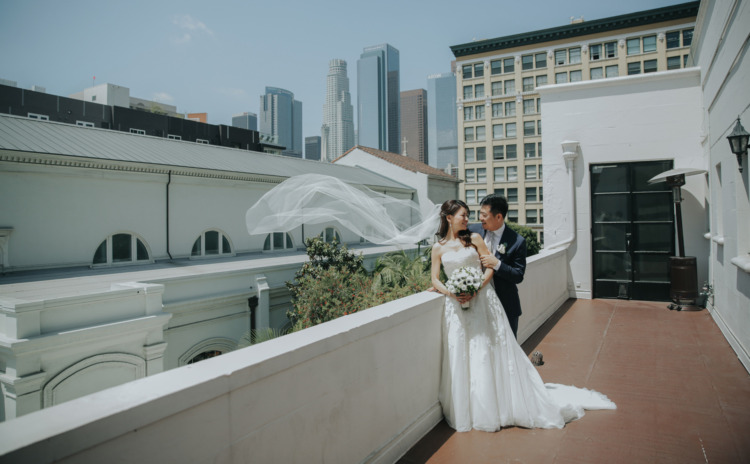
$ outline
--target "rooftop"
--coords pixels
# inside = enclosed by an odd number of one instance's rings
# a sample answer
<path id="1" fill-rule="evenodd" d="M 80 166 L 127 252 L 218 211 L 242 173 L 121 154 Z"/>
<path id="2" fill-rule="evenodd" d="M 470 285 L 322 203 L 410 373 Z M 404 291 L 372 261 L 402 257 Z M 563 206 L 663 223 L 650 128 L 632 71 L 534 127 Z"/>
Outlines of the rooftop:
<path id="1" fill-rule="evenodd" d="M 433 177 L 441 178 L 458 181 L 455 177 L 439 169 L 433 167 L 426 164 L 403 155 L 389 152 L 368 147 L 360 146 L 355 146 L 334 160 L 333 163 L 353 152 L 358 149 L 409 171 L 426 174 Z"/>

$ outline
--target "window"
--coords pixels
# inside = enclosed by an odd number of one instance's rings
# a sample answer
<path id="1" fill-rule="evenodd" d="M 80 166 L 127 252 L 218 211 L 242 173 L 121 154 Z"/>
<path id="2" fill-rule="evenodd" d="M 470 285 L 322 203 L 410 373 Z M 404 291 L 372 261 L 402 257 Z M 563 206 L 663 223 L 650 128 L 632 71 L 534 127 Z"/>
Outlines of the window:
<path id="1" fill-rule="evenodd" d="M 463 79 L 469 79 L 473 77 L 472 70 L 472 66 L 470 65 L 464 65 L 462 68 L 462 75 Z"/>
<path id="2" fill-rule="evenodd" d="M 168 134 L 168 139 L 177 140 L 182 140 L 181 136 L 180 135 L 176 135 Z"/>
<path id="3" fill-rule="evenodd" d="M 543 187 L 539 187 L 539 200 L 540 202 L 543 201 Z"/>
<path id="4" fill-rule="evenodd" d="M 524 157 L 527 158 L 532 158 L 536 157 L 536 144 L 534 143 L 525 143 L 524 146 Z"/>
<path id="5" fill-rule="evenodd" d="M 534 91 L 534 78 L 532 77 L 524 77 L 522 83 L 522 87 L 524 92 Z"/>
<path id="6" fill-rule="evenodd" d="M 559 72 L 561 73 L 556 73 L 555 78 L 555 83 L 558 84 L 566 83 L 568 82 L 567 77 L 567 73 L 565 72 Z"/>
<path id="7" fill-rule="evenodd" d="M 517 167 L 513 166 L 509 166 L 507 169 L 507 180 L 510 181 L 516 181 L 518 180 L 517 173 Z"/>
<path id="8" fill-rule="evenodd" d="M 463 96 L 464 100 L 470 99 L 473 98 L 473 86 L 468 85 L 463 87 Z"/>
<path id="9" fill-rule="evenodd" d="M 627 43 L 627 55 L 631 55 L 638 54 L 641 52 L 640 44 L 642 39 L 638 38 L 634 38 L 632 39 L 628 39 L 626 43 Z"/>
<path id="10" fill-rule="evenodd" d="M 510 203 L 517 203 L 518 201 L 518 189 L 516 188 L 508 188 L 507 190 L 508 194 L 506 198 L 506 200 Z"/>
<path id="11" fill-rule="evenodd" d="M 539 222 L 542 223 L 544 222 L 543 215 L 543 209 L 539 209 Z M 540 232 L 540 240 L 543 245 L 543 232 Z"/>
<path id="12" fill-rule="evenodd" d="M 516 105 L 515 101 L 508 101 L 510 102 L 505 102 L 505 116 L 507 117 L 511 117 L 516 115 Z"/>
<path id="13" fill-rule="evenodd" d="M 501 188 L 498 188 L 494 189 L 494 194 L 503 196 L 504 198 L 505 196 L 505 189 Z M 507 198 L 506 199 L 507 201 Z"/>
<path id="14" fill-rule="evenodd" d="M 484 97 L 484 84 L 476 84 L 474 90 L 475 94 L 475 98 L 480 98 Z"/>
<path id="15" fill-rule="evenodd" d="M 507 58 L 503 60 L 503 64 L 504 72 L 506 73 L 510 73 L 514 72 L 514 58 Z"/>
<path id="16" fill-rule="evenodd" d="M 216 230 L 210 230 L 203 233 L 197 238 L 192 247 L 191 256 L 205 256 L 225 254 L 231 254 L 232 250 L 231 246 L 226 236 L 222 233 Z"/>
<path id="17" fill-rule="evenodd" d="M 542 121 L 541 119 L 537 121 L 537 133 L 538 135 L 542 135 Z M 539 142 L 540 144 L 542 143 L 540 142 Z"/>
<path id="18" fill-rule="evenodd" d="M 537 222 L 537 210 L 528 210 L 527 208 L 526 213 L 526 224 L 536 224 Z"/>
<path id="19" fill-rule="evenodd" d="M 534 121 L 524 121 L 524 136 L 532 136 L 536 135 L 536 122 Z"/>
<path id="20" fill-rule="evenodd" d="M 655 59 L 651 60 L 647 60 L 643 62 L 643 72 L 645 73 L 649 73 L 656 72 L 657 70 L 657 61 L 658 60 Z"/>
<path id="21" fill-rule="evenodd" d="M 477 126 L 476 129 L 476 141 L 484 141 L 486 140 L 485 133 L 486 129 L 485 126 Z"/>
<path id="22" fill-rule="evenodd" d="M 474 183 L 475 181 L 475 169 L 467 169 L 465 173 L 465 181 L 468 183 Z"/>
<path id="23" fill-rule="evenodd" d="M 473 120 L 473 107 L 469 106 L 464 106 L 463 111 L 464 109 L 464 121 L 468 121 Z"/>
<path id="24" fill-rule="evenodd" d="M 265 251 L 269 251 L 286 250 L 293 249 L 293 244 L 290 236 L 288 233 L 280 232 L 275 232 L 268 235 L 265 240 L 263 250 Z"/>
<path id="25" fill-rule="evenodd" d="M 618 65 L 610 65 L 612 66 L 607 66 L 605 69 L 607 78 L 618 77 L 619 75 Z"/>
<path id="26" fill-rule="evenodd" d="M 480 200 L 487 196 L 487 190 L 485 189 L 477 189 L 476 195 L 477 201 L 478 202 L 482 201 Z"/>
<path id="27" fill-rule="evenodd" d="M 472 209 L 469 213 L 468 218 L 470 222 L 474 222 L 475 221 L 477 216 L 477 212 L 473 210 Z"/>
<path id="28" fill-rule="evenodd" d="M 98 247 L 95 252 L 92 265 L 104 265 L 121 264 L 141 262 L 150 262 L 149 254 L 148 250 L 142 240 L 135 235 L 124 233 L 119 233 L 107 237 Z"/>
<path id="29" fill-rule="evenodd" d="M 581 63 L 581 48 L 579 47 L 575 47 L 577 48 L 573 48 L 569 49 L 569 64 L 576 64 Z"/>
<path id="30" fill-rule="evenodd" d="M 680 69 L 681 67 L 681 61 L 680 56 L 676 56 L 674 57 L 668 57 L 667 60 L 667 69 L 669 70 Z"/>
<path id="31" fill-rule="evenodd" d="M 486 168 L 478 168 L 477 171 L 477 181 L 478 183 L 482 183 L 486 182 Z"/>
<path id="32" fill-rule="evenodd" d="M 508 221 L 511 222 L 517 223 L 518 221 L 518 211 L 513 209 L 509 209 L 508 212 Z"/>
<path id="33" fill-rule="evenodd" d="M 145 135 L 146 134 L 145 130 L 140 129 L 130 128 L 130 133 L 141 135 Z"/>
<path id="34" fill-rule="evenodd" d="M 321 239 L 322 239 L 327 243 L 331 243 L 336 242 L 341 243 L 340 235 L 336 229 L 332 227 L 327 227 L 320 235 Z"/>
<path id="35" fill-rule="evenodd" d="M 495 167 L 494 170 L 494 182 L 504 182 L 505 180 L 505 168 L 501 167 Z"/>
<path id="36" fill-rule="evenodd" d="M 477 63 L 475 64 L 474 65 L 474 77 L 477 78 L 483 77 L 484 64 L 482 63 Z"/>
<path id="37" fill-rule="evenodd" d="M 525 197 L 525 201 L 528 202 L 536 202 L 537 200 L 537 191 L 536 187 L 527 187 L 526 190 Z"/>
<path id="38" fill-rule="evenodd" d="M 538 142 L 537 145 L 537 155 L 538 157 L 542 157 L 542 142 Z M 540 129 L 541 131 L 541 128 Z M 540 133 L 541 135 L 541 132 Z"/>
<path id="39" fill-rule="evenodd" d="M 582 80 L 582 72 L 581 70 L 577 70 L 575 71 L 570 71 L 570 82 L 578 82 Z"/>
<path id="40" fill-rule="evenodd" d="M 501 124 L 496 124 L 492 126 L 493 130 L 493 139 L 499 139 L 503 137 L 503 125 Z"/>
<path id="41" fill-rule="evenodd" d="M 466 190 L 466 200 L 467 204 L 476 204 L 476 191 L 474 190 Z"/>
<path id="42" fill-rule="evenodd" d="M 555 66 L 559 66 L 567 64 L 567 50 L 556 50 L 555 53 Z"/>
<path id="43" fill-rule="evenodd" d="M 91 102 L 96 101 L 96 95 L 93 95 L 91 101 L 93 101 Z"/>
<path id="44" fill-rule="evenodd" d="M 640 74 L 641 70 L 641 63 L 639 62 L 631 62 L 633 63 L 628 63 L 627 68 L 628 66 L 628 75 L 633 75 Z"/>
<path id="45" fill-rule="evenodd" d="M 34 119 L 47 121 L 49 120 L 49 116 L 47 115 L 38 114 L 34 113 L 28 113 L 27 116 L 30 119 Z"/>
<path id="46" fill-rule="evenodd" d="M 548 83 L 547 76 L 548 75 L 538 75 L 540 76 L 536 76 L 536 87 L 539 87 L 547 84 Z"/>
<path id="47" fill-rule="evenodd" d="M 597 44 L 595 45 L 591 45 L 589 48 L 589 56 L 590 61 L 594 61 L 599 60 L 602 58 L 602 46 L 601 44 Z"/>
<path id="48" fill-rule="evenodd" d="M 689 30 L 684 30 L 682 31 L 683 47 L 687 47 L 691 45 L 693 36 L 693 29 L 687 29 Z"/>
<path id="49" fill-rule="evenodd" d="M 485 109 L 484 105 L 480 105 L 475 107 L 475 119 L 484 119 L 485 115 Z"/>
<path id="50" fill-rule="evenodd" d="M 541 105 L 541 98 L 537 98 L 536 101 L 537 112 L 541 113 L 542 110 Z"/>
<path id="51" fill-rule="evenodd" d="M 196 143 L 203 144 L 209 144 L 209 141 L 205 139 L 196 139 Z"/>
<path id="52" fill-rule="evenodd" d="M 646 53 L 651 52 L 655 52 L 656 50 L 656 35 L 652 35 L 652 36 L 643 37 L 643 52 Z"/>
<path id="53" fill-rule="evenodd" d="M 95 127 L 94 123 L 89 122 L 85 121 L 80 121 L 80 120 L 75 122 L 77 126 L 88 127 Z"/>
<path id="54" fill-rule="evenodd" d="M 507 80 L 505 81 L 504 82 L 504 92 L 506 95 L 510 95 L 515 93 L 515 80 Z"/>
<path id="55" fill-rule="evenodd" d="M 477 147 L 476 150 L 476 161 L 480 162 L 482 161 L 486 161 L 486 147 Z"/>
<path id="56" fill-rule="evenodd" d="M 590 79 L 593 80 L 598 79 L 602 79 L 603 77 L 603 68 L 599 67 L 595 68 L 591 68 L 590 71 Z"/>
<path id="57" fill-rule="evenodd" d="M 502 61 L 500 60 L 493 60 L 495 61 L 491 61 L 490 65 L 491 69 L 491 75 L 495 75 L 503 73 L 502 72 Z"/>
<path id="58" fill-rule="evenodd" d="M 503 160 L 504 158 L 504 146 L 500 145 L 498 146 L 493 146 L 493 159 L 496 160 Z"/>
<path id="59" fill-rule="evenodd" d="M 506 137 L 510 138 L 512 137 L 516 137 L 516 123 L 507 123 L 505 124 L 506 132 Z"/>
<path id="60" fill-rule="evenodd" d="M 523 102 L 523 114 L 532 114 L 536 112 L 535 107 L 535 103 L 534 99 L 524 99 Z"/>
<path id="61" fill-rule="evenodd" d="M 609 42 L 604 44 L 605 56 L 605 58 L 613 58 L 617 57 L 617 43 L 615 42 Z"/>
<path id="62" fill-rule="evenodd" d="M 543 53 L 539 53 L 535 54 L 535 67 L 538 69 L 545 68 L 547 67 L 547 63 L 546 52 L 541 52 Z"/>
<path id="63" fill-rule="evenodd" d="M 503 104 L 501 103 L 493 103 L 492 106 L 492 117 L 502 117 L 502 110 Z"/>
<path id="64" fill-rule="evenodd" d="M 503 92 L 502 87 L 502 81 L 496 81 L 491 83 L 491 95 L 494 96 L 502 95 Z"/>
<path id="65" fill-rule="evenodd" d="M 475 153 L 474 148 L 465 148 L 465 162 L 474 162 L 475 160 Z"/>
<path id="66" fill-rule="evenodd" d="M 510 160 L 513 159 L 517 159 L 517 149 L 516 144 L 510 144 L 505 146 L 506 155 L 506 159 Z"/>
<path id="67" fill-rule="evenodd" d="M 680 31 L 674 31 L 672 32 L 666 32 L 666 49 L 680 48 Z"/>
<path id="68" fill-rule="evenodd" d="M 522 69 L 523 70 L 529 70 L 533 69 L 533 65 L 534 61 L 533 55 L 524 55 L 521 57 Z"/>
<path id="69" fill-rule="evenodd" d="M 464 128 L 464 138 L 465 142 L 470 142 L 474 141 L 474 128 L 472 127 L 468 127 Z"/>
<path id="70" fill-rule="evenodd" d="M 537 172 L 536 165 L 528 165 L 526 166 L 525 167 L 525 180 L 536 180 L 537 178 Z"/>

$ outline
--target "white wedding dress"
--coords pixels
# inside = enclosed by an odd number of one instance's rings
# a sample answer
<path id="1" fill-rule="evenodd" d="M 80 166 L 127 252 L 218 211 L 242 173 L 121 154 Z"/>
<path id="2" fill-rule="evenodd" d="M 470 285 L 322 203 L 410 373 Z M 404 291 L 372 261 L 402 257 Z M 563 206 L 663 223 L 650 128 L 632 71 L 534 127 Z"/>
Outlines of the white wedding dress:
<path id="1" fill-rule="evenodd" d="M 556 384 L 544 384 L 539 374 L 515 339 L 500 301 L 490 285 L 486 285 L 471 301 L 469 309 L 463 310 L 459 302 L 446 296 L 443 325 L 443 357 L 440 390 L 440 400 L 447 423 L 458 432 L 476 429 L 484 431 L 496 431 L 503 427 L 518 426 L 529 428 L 561 428 L 568 422 L 582 417 L 585 409 L 616 409 L 615 404 L 602 394 L 591 390 Z M 447 276 L 461 266 L 481 267 L 477 252 L 473 247 L 443 253 L 442 262 Z"/>

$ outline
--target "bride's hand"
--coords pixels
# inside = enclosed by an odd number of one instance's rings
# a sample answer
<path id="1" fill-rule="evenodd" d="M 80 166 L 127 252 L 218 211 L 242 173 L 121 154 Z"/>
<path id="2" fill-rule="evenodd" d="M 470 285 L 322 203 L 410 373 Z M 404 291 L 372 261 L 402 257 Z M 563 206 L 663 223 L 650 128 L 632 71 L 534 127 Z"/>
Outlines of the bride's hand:
<path id="1" fill-rule="evenodd" d="M 455 295 L 455 298 L 462 304 L 469 302 L 473 297 L 475 295 L 471 294 L 467 294 L 464 293 Z"/>

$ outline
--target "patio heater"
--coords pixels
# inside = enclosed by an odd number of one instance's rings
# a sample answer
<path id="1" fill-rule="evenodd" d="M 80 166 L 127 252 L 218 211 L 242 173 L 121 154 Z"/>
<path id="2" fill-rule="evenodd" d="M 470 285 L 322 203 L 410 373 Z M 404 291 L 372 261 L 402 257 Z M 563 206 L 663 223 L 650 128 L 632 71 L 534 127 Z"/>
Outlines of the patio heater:
<path id="1" fill-rule="evenodd" d="M 697 277 L 697 262 L 695 256 L 685 256 L 681 204 L 682 200 L 681 193 L 681 188 L 685 183 L 685 176 L 707 173 L 703 170 L 686 168 L 668 170 L 659 174 L 648 181 L 649 184 L 661 182 L 666 182 L 668 186 L 672 188 L 673 198 L 675 206 L 675 215 L 678 244 L 678 256 L 670 256 L 670 298 L 673 302 L 667 307 L 671 310 L 682 310 L 682 305 L 695 305 L 699 296 Z"/>

